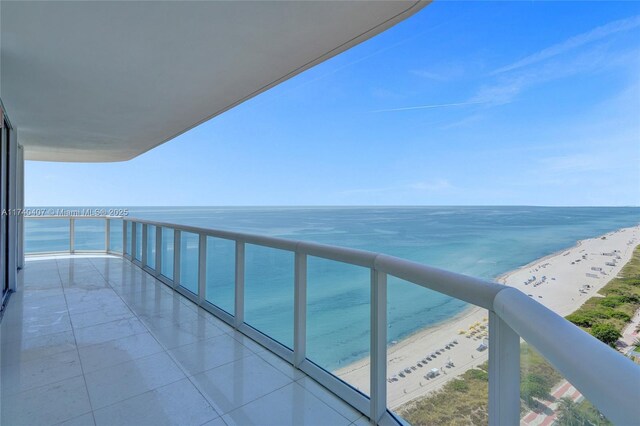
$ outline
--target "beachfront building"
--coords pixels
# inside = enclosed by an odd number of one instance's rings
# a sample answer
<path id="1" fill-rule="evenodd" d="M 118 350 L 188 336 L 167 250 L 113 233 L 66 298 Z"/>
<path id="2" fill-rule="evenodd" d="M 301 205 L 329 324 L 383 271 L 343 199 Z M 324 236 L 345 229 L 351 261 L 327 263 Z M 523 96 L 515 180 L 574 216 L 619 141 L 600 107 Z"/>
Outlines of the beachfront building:
<path id="1" fill-rule="evenodd" d="M 315 65 L 379 33 L 426 7 L 428 1 L 384 1 L 376 2 L 2 2 L 0 71 L 1 197 L 0 283 L 2 288 L 0 420 L 2 424 L 237 424 L 296 425 L 403 424 L 387 398 L 399 377 L 424 373 L 424 380 L 441 380 L 455 363 L 449 359 L 439 370 L 429 363 L 460 343 L 453 337 L 402 371 L 388 371 L 387 286 L 395 279 L 481 307 L 480 319 L 464 332 L 475 335 L 468 342 L 479 355 L 488 353 L 488 419 L 494 426 L 520 423 L 520 341 L 524 339 L 547 359 L 597 409 L 616 424 L 637 423 L 640 375 L 638 366 L 516 289 L 452 273 L 383 254 L 263 236 L 177 225 L 122 216 L 122 211 L 32 211 L 23 216 L 23 161 L 109 162 L 129 160 Z M 366 383 L 350 381 L 349 373 L 325 369 L 318 348 L 308 346 L 308 282 L 313 279 L 309 264 L 318 260 L 363 271 L 370 296 L 368 307 L 368 359 L 360 366 Z M 256 250 L 281 255 L 291 279 L 289 335 L 274 335 L 269 328 L 271 318 L 254 318 L 249 308 L 253 284 L 245 272 L 255 266 Z M 38 256 L 24 256 L 25 225 L 31 220 L 30 237 Z M 211 292 L 212 271 L 227 270 L 229 279 Z M 275 272 L 269 268 L 259 271 L 264 277 Z"/>

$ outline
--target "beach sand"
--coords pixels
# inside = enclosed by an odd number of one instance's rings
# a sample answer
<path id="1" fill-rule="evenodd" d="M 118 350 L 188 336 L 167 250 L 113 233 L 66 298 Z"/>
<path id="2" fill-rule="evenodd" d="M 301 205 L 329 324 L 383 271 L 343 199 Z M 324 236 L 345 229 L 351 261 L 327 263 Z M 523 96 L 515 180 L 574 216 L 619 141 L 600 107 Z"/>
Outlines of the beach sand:
<path id="1" fill-rule="evenodd" d="M 619 273 L 624 265 L 629 261 L 636 246 L 640 245 L 640 225 L 634 227 L 624 228 L 599 237 L 580 241 L 573 247 L 545 257 L 498 277 L 496 281 L 518 289 L 564 317 L 574 311 Z M 394 409 L 414 399 L 439 389 L 448 381 L 460 375 L 465 371 L 486 361 L 488 356 L 488 350 L 479 351 L 478 346 L 483 343 L 486 331 L 488 312 L 482 308 L 470 307 L 449 321 L 420 331 L 389 347 L 388 354 L 388 378 L 398 378 L 387 384 L 388 406 Z M 335 371 L 336 375 L 364 392 L 369 394 L 369 359 L 365 358 Z M 444 349 L 442 353 L 425 364 L 420 361 L 438 349 Z M 440 374 L 434 378 L 428 379 L 424 377 L 432 368 L 440 369 Z M 476 336 L 468 337 L 470 326 L 478 323 Z M 458 343 L 446 350 L 444 346 L 455 339 Z M 398 376 L 398 372 L 409 369 L 404 378 Z M 450 359 L 454 367 L 445 367 Z M 460 330 L 467 330 L 466 335 L 459 334 Z"/>

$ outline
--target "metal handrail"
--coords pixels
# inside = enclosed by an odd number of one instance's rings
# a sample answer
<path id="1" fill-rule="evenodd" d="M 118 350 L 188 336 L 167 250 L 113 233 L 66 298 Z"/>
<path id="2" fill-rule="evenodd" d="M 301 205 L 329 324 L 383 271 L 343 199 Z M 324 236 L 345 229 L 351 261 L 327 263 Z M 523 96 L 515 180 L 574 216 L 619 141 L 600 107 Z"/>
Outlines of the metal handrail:
<path id="1" fill-rule="evenodd" d="M 146 269 L 150 269 L 142 259 L 136 259 L 136 226 L 142 226 L 145 238 L 149 227 L 174 229 L 174 279 L 161 276 L 160 255 L 156 252 L 155 268 L 150 271 L 163 281 L 192 300 L 266 346 L 317 380 L 375 421 L 379 421 L 387 413 L 386 406 L 386 291 L 387 274 L 489 310 L 489 349 L 489 424 L 514 424 L 519 422 L 520 406 L 519 388 L 520 338 L 524 339 L 539 352 L 604 414 L 616 424 L 630 424 L 640 419 L 640 369 L 628 359 L 515 288 L 478 279 L 391 256 L 367 251 L 268 236 L 190 226 L 135 218 L 76 216 L 75 219 L 104 219 L 107 235 L 111 219 L 123 219 L 123 256 Z M 306 334 L 306 256 L 312 256 L 371 269 L 371 397 L 367 398 L 348 385 L 306 359 L 305 354 Z M 295 268 L 294 347 L 292 352 L 244 323 L 244 244 L 251 244 L 288 251 L 295 254 Z M 206 237 L 226 239 L 236 242 L 236 313 L 232 316 L 206 301 L 203 282 L 205 262 L 200 262 L 198 294 L 193 294 L 179 285 L 178 269 L 181 231 L 199 235 L 201 261 L 206 253 Z M 132 223 L 132 253 L 127 254 L 127 222 Z M 147 237 L 141 241 L 142 257 L 146 259 Z M 34 219 L 69 219 L 69 217 L 41 216 Z M 159 230 L 156 235 L 156 249 L 160 246 Z"/>

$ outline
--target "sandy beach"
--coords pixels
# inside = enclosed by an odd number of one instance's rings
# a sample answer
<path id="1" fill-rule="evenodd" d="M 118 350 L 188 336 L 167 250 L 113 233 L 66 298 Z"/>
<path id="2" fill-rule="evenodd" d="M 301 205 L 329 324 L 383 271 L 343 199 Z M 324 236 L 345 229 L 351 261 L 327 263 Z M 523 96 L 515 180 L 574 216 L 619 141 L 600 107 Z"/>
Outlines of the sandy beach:
<path id="1" fill-rule="evenodd" d="M 488 311 L 476 307 L 472 307 L 448 321 L 418 332 L 390 347 L 388 354 L 388 406 L 393 409 L 416 398 L 437 390 L 448 381 L 467 370 L 487 360 L 488 350 L 479 350 L 482 343 L 486 343 Z M 496 281 L 516 288 L 563 316 L 574 311 L 619 273 L 622 268 L 630 259 L 634 249 L 640 244 L 640 225 L 621 229 L 595 238 L 578 241 L 575 246 L 547 256 L 498 277 Z M 369 389 L 369 361 L 367 357 L 338 370 L 334 373 L 352 385 L 368 393 Z M 424 377 L 433 369 L 438 369 L 438 375 L 428 379 Z M 426 358 L 437 351 L 434 357 Z"/>

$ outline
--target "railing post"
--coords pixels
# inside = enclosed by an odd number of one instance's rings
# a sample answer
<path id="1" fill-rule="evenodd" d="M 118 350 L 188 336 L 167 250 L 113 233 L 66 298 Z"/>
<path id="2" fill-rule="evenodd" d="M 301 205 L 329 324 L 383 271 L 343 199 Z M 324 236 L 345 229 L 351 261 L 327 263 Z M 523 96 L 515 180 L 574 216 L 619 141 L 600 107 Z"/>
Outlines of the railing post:
<path id="1" fill-rule="evenodd" d="M 148 230 L 148 225 L 146 224 L 142 224 L 142 240 L 141 259 L 142 267 L 147 266 L 148 261 L 147 258 L 147 250 L 148 240 L 147 236 Z"/>
<path id="2" fill-rule="evenodd" d="M 371 319 L 370 364 L 370 420 L 376 424 L 380 421 L 386 410 L 386 391 L 387 349 L 386 345 L 387 341 L 387 277 L 386 273 L 373 269 L 371 271 Z"/>
<path id="3" fill-rule="evenodd" d="M 123 253 L 123 257 L 127 258 L 126 257 L 127 253 L 127 220 L 124 220 L 124 218 L 122 223 L 123 225 L 123 247 L 122 251 Z"/>
<path id="4" fill-rule="evenodd" d="M 245 246 L 244 242 L 238 241 L 236 239 L 235 262 L 235 301 L 234 318 L 235 322 L 234 325 L 237 330 L 244 322 L 244 288 L 245 256 Z"/>
<path id="5" fill-rule="evenodd" d="M 73 217 L 69 217 L 70 232 L 69 230 L 70 236 L 70 241 L 69 250 L 72 255 L 75 251 L 75 241 L 74 243 L 75 237 L 75 221 Z"/>
<path id="6" fill-rule="evenodd" d="M 518 425 L 520 421 L 520 339 L 517 333 L 510 328 L 498 315 L 490 311 L 489 318 L 489 426 Z"/>
<path id="7" fill-rule="evenodd" d="M 155 275 L 157 276 L 161 274 L 162 268 L 162 229 L 160 226 L 156 226 L 156 241 L 155 264 Z"/>
<path id="8" fill-rule="evenodd" d="M 307 255 L 303 253 L 295 252 L 294 297 L 294 366 L 299 367 L 306 357 L 306 320 L 307 290 Z"/>
<path id="9" fill-rule="evenodd" d="M 173 277 L 173 287 L 176 288 L 179 286 L 180 280 L 180 259 L 181 241 L 180 243 L 181 234 L 180 230 L 174 229 L 174 254 Z"/>
<path id="10" fill-rule="evenodd" d="M 105 218 L 105 252 L 109 252 L 110 250 L 110 228 L 111 222 L 109 218 Z"/>
<path id="11" fill-rule="evenodd" d="M 137 249 L 137 226 L 140 225 L 136 222 L 132 221 L 131 224 L 131 252 L 130 254 L 133 261 L 137 260 L 136 259 Z"/>
<path id="12" fill-rule="evenodd" d="M 202 304 L 202 302 L 206 300 L 206 261 L 207 239 L 206 235 L 202 234 L 199 234 L 199 240 L 198 267 L 198 293 L 199 303 Z"/>

